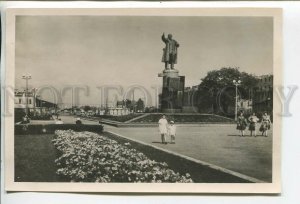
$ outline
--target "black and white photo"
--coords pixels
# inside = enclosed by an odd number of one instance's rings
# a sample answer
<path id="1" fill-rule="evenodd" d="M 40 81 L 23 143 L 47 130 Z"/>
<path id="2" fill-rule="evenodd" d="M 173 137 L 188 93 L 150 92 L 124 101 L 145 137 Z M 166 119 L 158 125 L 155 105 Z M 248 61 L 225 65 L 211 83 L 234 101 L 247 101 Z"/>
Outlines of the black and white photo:
<path id="1" fill-rule="evenodd" d="M 6 189 L 17 191 L 129 192 L 145 192 L 168 193 L 177 192 L 202 193 L 280 193 L 280 120 L 274 112 L 280 107 L 274 95 L 274 87 L 281 84 L 281 9 L 231 9 L 80 9 L 76 10 L 60 9 L 13 9 L 8 12 L 7 31 L 10 35 L 7 44 L 7 63 L 6 84 L 9 88 L 6 109 L 11 116 L 6 118 L 6 170 L 12 170 L 6 177 Z"/>

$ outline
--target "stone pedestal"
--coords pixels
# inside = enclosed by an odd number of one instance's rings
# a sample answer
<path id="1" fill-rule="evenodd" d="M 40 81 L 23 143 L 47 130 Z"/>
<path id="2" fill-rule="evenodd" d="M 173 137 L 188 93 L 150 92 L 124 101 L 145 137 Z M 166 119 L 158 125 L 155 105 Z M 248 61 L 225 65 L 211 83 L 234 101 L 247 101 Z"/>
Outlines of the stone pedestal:
<path id="1" fill-rule="evenodd" d="M 175 69 L 166 69 L 163 71 L 164 72 L 159 74 L 159 77 L 163 77 L 163 83 L 162 92 L 160 100 L 161 106 L 161 111 L 165 113 L 182 112 L 185 81 L 185 77 L 183 76 L 179 76 L 179 71 Z"/>

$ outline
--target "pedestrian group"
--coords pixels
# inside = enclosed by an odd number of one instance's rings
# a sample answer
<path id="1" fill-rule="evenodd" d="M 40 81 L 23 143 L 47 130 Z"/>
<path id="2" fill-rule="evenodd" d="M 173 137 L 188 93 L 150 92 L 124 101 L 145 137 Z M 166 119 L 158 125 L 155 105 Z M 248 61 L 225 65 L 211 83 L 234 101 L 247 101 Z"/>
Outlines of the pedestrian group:
<path id="1" fill-rule="evenodd" d="M 240 114 L 238 118 L 237 119 L 237 129 L 239 130 L 240 134 L 240 136 L 244 136 L 245 135 L 245 131 L 249 122 L 249 126 L 248 129 L 250 132 L 250 136 L 253 136 L 253 133 L 255 137 L 257 136 L 256 133 L 256 127 L 259 120 L 259 119 L 254 112 L 248 119 L 244 117 L 244 113 L 242 112 L 240 112 Z M 268 137 L 268 131 L 270 128 L 271 124 L 271 120 L 269 115 L 265 112 L 262 117 L 261 122 L 261 124 L 259 130 L 262 134 L 262 136 Z"/>
<path id="2" fill-rule="evenodd" d="M 170 142 L 171 144 L 175 144 L 176 128 L 176 124 L 175 126 L 174 121 L 170 121 L 170 125 L 168 122 L 165 115 L 162 115 L 158 122 L 159 126 L 159 130 L 161 137 L 162 144 L 167 144 L 167 136 L 170 136 Z"/>

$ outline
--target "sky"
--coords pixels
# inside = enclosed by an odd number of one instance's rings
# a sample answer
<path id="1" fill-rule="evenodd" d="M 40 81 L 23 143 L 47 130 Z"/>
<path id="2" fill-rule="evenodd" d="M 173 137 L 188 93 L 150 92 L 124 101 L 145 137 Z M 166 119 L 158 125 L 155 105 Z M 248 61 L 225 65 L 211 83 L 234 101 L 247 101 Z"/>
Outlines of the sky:
<path id="1" fill-rule="evenodd" d="M 29 74 L 33 77 L 29 82 L 30 87 L 52 86 L 59 90 L 67 86 L 77 85 L 90 87 L 89 97 L 80 97 L 80 104 L 98 104 L 101 100 L 100 92 L 96 87 L 107 85 L 120 85 L 125 90 L 134 85 L 143 87 L 153 94 L 157 94 L 149 87 L 154 86 L 161 86 L 163 80 L 157 75 L 164 70 L 164 65 L 161 61 L 164 44 L 161 39 L 162 32 L 166 34 L 172 33 L 173 37 L 180 45 L 178 52 L 178 63 L 174 66 L 186 79 L 186 86 L 198 85 L 209 71 L 226 67 L 238 67 L 242 71 L 257 75 L 270 74 L 273 69 L 273 22 L 271 17 L 212 17 L 138 16 L 16 16 L 16 62 L 15 66 L 16 88 L 25 88 L 25 81 L 21 79 L 22 75 Z M 71 94 L 65 94 L 64 104 L 70 103 Z M 50 98 L 49 93 L 45 93 L 44 98 Z M 135 97 L 140 97 L 137 92 Z"/>

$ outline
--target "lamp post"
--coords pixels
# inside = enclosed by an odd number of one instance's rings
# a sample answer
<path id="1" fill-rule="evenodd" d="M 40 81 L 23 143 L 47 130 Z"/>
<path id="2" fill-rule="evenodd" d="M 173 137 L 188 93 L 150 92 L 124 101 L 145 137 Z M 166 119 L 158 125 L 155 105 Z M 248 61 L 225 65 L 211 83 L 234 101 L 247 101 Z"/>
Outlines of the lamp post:
<path id="1" fill-rule="evenodd" d="M 36 115 L 36 93 L 38 89 L 36 88 L 34 88 L 32 89 L 33 93 L 33 103 L 34 111 L 34 115 Z"/>
<path id="2" fill-rule="evenodd" d="M 26 108 L 25 111 L 26 109 L 26 114 L 27 116 L 29 111 L 28 108 L 28 82 L 31 78 L 31 75 L 24 75 L 23 74 L 22 79 L 26 80 L 26 93 L 25 91 L 26 99 Z"/>
<path id="3" fill-rule="evenodd" d="M 237 105 L 238 99 L 237 101 L 238 94 L 237 90 L 238 91 L 237 87 L 241 84 L 241 80 L 233 80 L 233 84 L 235 85 L 235 121 L 237 121 Z"/>

